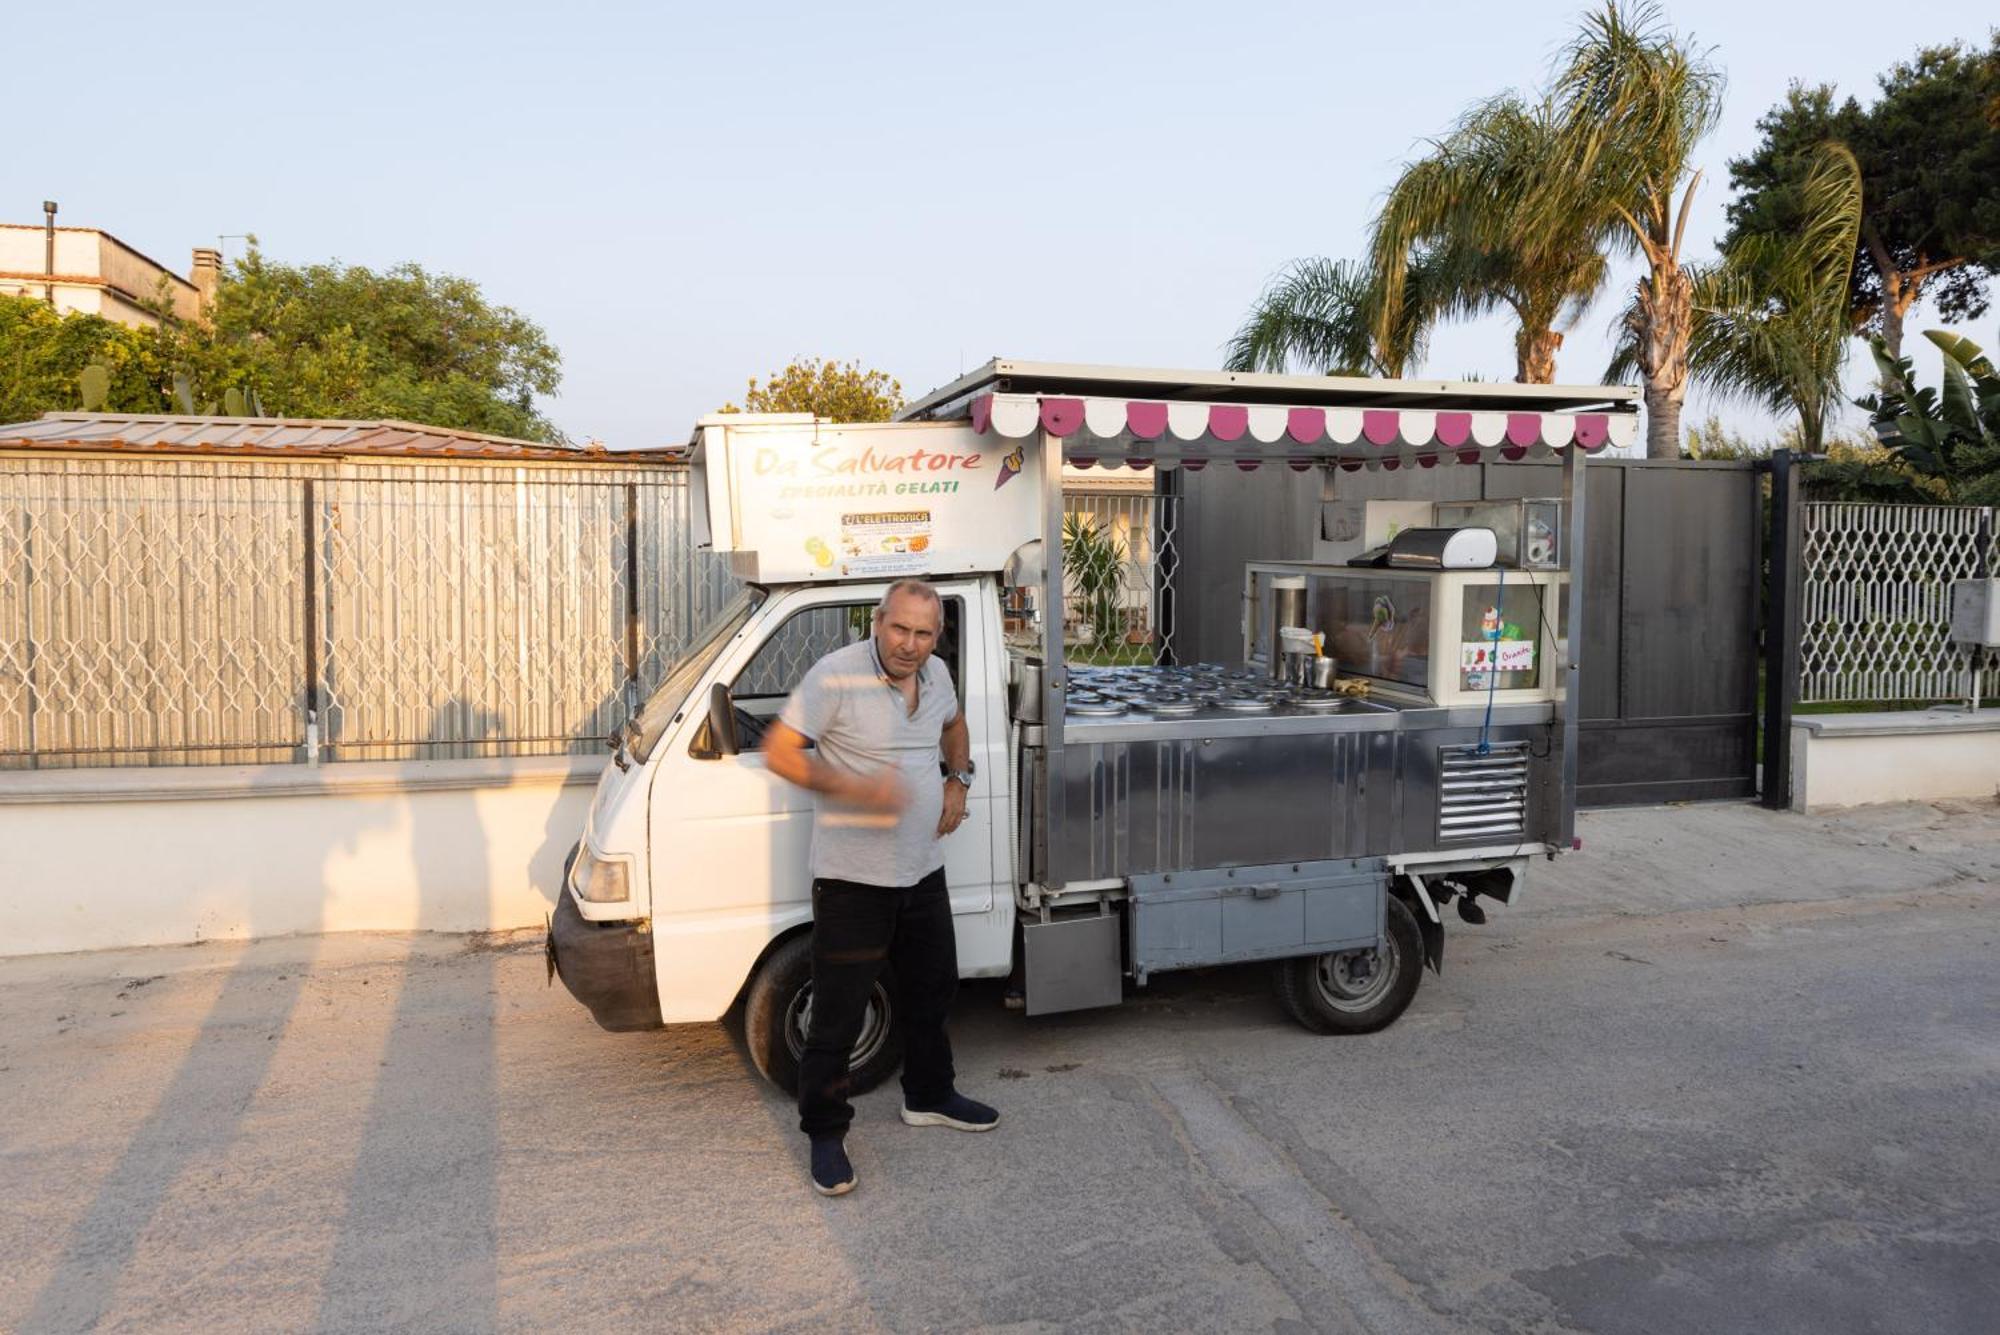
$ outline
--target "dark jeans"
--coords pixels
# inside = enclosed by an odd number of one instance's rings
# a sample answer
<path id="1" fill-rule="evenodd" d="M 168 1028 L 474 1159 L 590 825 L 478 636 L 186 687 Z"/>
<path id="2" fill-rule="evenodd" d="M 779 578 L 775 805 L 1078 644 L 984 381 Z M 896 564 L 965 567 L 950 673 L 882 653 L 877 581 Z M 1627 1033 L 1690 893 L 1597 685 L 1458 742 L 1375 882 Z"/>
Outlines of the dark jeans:
<path id="1" fill-rule="evenodd" d="M 945 1026 L 958 975 L 952 914 L 942 869 L 910 887 L 890 888 L 822 878 L 813 884 L 812 1015 L 799 1075 L 800 1128 L 810 1136 L 842 1136 L 852 1121 L 848 1063 L 863 1023 L 867 1003 L 885 964 L 893 973 L 890 1001 L 904 1044 L 902 1083 L 906 1106 L 921 1107 L 940 1103 L 953 1092 L 954 1068 Z"/>

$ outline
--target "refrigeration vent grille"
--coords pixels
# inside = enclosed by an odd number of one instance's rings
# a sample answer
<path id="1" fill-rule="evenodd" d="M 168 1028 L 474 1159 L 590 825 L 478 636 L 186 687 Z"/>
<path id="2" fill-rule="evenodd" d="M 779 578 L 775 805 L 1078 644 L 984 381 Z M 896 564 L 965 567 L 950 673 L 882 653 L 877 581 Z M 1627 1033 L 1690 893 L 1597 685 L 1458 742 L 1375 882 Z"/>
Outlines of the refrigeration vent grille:
<path id="1" fill-rule="evenodd" d="M 1526 743 L 1495 744 L 1483 755 L 1476 746 L 1440 747 L 1440 793 L 1438 823 L 1440 840 L 1490 843 L 1524 839 L 1529 754 Z"/>

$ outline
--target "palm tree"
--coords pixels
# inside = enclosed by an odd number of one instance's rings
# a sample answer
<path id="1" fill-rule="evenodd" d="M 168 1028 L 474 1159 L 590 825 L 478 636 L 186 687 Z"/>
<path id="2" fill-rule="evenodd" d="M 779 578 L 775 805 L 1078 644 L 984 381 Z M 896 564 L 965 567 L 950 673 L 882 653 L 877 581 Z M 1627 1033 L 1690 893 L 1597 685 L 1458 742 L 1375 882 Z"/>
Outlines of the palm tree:
<path id="1" fill-rule="evenodd" d="M 1828 143 L 1816 151 L 1802 189 L 1803 225 L 1795 236 L 1749 235 L 1736 242 L 1714 265 L 1687 269 L 1692 298 L 1688 350 L 1691 379 L 1725 396 L 1797 415 L 1802 449 L 1815 454 L 1822 448 L 1829 423 L 1842 401 L 1842 374 L 1848 335 L 1848 281 L 1857 243 L 1861 209 L 1861 176 L 1853 155 L 1843 145 Z M 1625 336 L 1609 373 L 1616 378 L 1638 364 L 1637 324 L 1628 317 Z"/>
<path id="2" fill-rule="evenodd" d="M 1413 271 L 1405 285 L 1402 317 L 1388 323 L 1386 334 L 1378 337 L 1381 292 L 1368 266 L 1359 262 L 1315 257 L 1294 262 L 1268 285 L 1225 349 L 1225 370 L 1283 372 L 1297 364 L 1322 374 L 1401 376 L 1422 357 L 1437 310 L 1451 305 L 1438 291 L 1453 280 L 1447 274 L 1448 265 L 1426 262 Z"/>
<path id="3" fill-rule="evenodd" d="M 1315 257 L 1294 262 L 1265 288 L 1247 319 L 1225 347 L 1225 370 L 1284 372 L 1295 360 L 1322 374 L 1364 374 L 1381 369 L 1371 347 L 1372 311 L 1369 275 L 1363 265 Z"/>
<path id="4" fill-rule="evenodd" d="M 1478 316 L 1505 307 L 1516 320 L 1517 381 L 1550 383 L 1563 333 L 1601 289 L 1607 274 L 1604 213 L 1551 205 L 1579 193 L 1575 147 L 1553 102 L 1529 103 L 1510 95 L 1478 104 L 1422 159 L 1407 166 L 1389 193 L 1373 232 L 1370 257 L 1379 296 L 1374 312 L 1376 340 L 1386 343 L 1410 296 L 1411 275 L 1428 269 L 1439 275 L 1423 296 L 1423 326 L 1438 318 Z"/>
<path id="5" fill-rule="evenodd" d="M 1541 198 L 1542 211 L 1582 217 L 1611 215 L 1610 240 L 1620 250 L 1641 255 L 1648 266 L 1624 317 L 1647 408 L 1648 457 L 1680 458 L 1680 420 L 1688 382 L 1695 282 L 1680 258 L 1692 201 L 1702 173 L 1687 171 L 1695 147 L 1720 120 L 1724 81 L 1721 72 L 1669 31 L 1657 6 L 1648 2 L 1627 8 L 1613 0 L 1588 18 L 1569 48 L 1554 91 L 1575 170 L 1565 185 Z"/>
<path id="6" fill-rule="evenodd" d="M 1609 0 L 1568 47 L 1550 95 L 1532 103 L 1510 94 L 1476 105 L 1393 185 L 1374 229 L 1367 264 L 1302 261 L 1269 286 L 1229 347 L 1231 369 L 1282 369 L 1288 361 L 1397 375 L 1414 356 L 1437 321 L 1508 310 L 1516 322 L 1517 380 L 1549 382 L 1565 328 L 1603 287 L 1609 250 L 1642 255 L 1648 265 L 1631 312 L 1649 411 L 1649 454 L 1679 456 L 1679 416 L 1685 395 L 1692 287 L 1679 258 L 1698 174 L 1687 173 L 1692 151 L 1720 117 L 1722 74 L 1667 29 L 1655 4 Z"/>

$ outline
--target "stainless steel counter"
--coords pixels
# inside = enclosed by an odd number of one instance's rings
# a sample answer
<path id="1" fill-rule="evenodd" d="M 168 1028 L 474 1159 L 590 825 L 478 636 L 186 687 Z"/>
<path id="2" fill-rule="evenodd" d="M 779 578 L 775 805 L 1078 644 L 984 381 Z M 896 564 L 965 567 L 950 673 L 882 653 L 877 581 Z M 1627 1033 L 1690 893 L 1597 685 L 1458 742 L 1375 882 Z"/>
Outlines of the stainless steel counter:
<path id="1" fill-rule="evenodd" d="M 1555 744 L 1554 705 L 1538 704 L 1448 710 L 1413 701 L 1349 700 L 1326 693 L 1280 692 L 1269 678 L 1220 670 L 1073 668 L 1058 775 L 1048 775 L 1041 727 L 1024 730 L 1030 812 L 1044 800 L 1061 805 L 1061 820 L 1031 822 L 1028 857 L 1038 879 L 1050 882 L 1288 861 L 1388 856 L 1455 848 L 1546 847 L 1559 820 L 1560 747 Z M 1242 705 L 1260 696 L 1261 709 Z"/>

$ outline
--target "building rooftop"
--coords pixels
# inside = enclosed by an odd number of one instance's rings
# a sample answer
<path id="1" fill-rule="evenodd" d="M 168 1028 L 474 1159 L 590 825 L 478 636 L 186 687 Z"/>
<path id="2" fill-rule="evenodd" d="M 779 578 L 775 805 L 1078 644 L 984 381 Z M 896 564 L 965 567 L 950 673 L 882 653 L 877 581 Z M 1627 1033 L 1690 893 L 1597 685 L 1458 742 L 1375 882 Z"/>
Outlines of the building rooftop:
<path id="1" fill-rule="evenodd" d="M 156 269 L 173 283 L 192 290 L 194 285 L 188 278 L 176 272 L 112 233 L 100 228 L 59 225 L 52 230 L 58 233 L 97 235 Z M 0 222 L 0 229 L 43 234 L 48 230 L 45 224 L 35 223 L 31 224 Z M 6 275 L 10 277 L 40 280 L 50 276 L 38 270 Z M 90 276 L 54 274 L 55 281 L 90 281 Z"/>
<path id="2" fill-rule="evenodd" d="M 611 451 L 600 446 L 557 445 L 391 420 L 368 421 L 94 413 L 49 413 L 33 421 L 0 426 L 0 450 L 27 450 L 297 457 L 383 456 L 582 463 L 669 462 L 686 457 L 678 450 Z"/>

